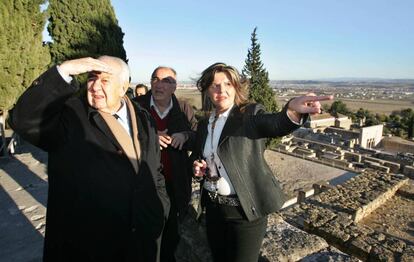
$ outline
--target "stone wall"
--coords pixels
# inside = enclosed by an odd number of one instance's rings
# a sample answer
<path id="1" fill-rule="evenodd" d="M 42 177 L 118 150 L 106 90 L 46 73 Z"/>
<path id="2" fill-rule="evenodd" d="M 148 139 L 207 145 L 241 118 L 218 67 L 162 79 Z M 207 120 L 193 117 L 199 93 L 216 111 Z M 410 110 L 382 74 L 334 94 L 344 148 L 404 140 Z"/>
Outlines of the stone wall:
<path id="1" fill-rule="evenodd" d="M 317 195 L 306 199 L 301 203 L 285 209 L 276 214 L 270 215 L 266 235 L 262 247 L 260 261 L 360 261 L 414 261 L 414 246 L 394 237 L 380 233 L 362 224 L 358 224 L 359 220 L 368 215 L 379 206 L 389 199 L 404 185 L 408 183 L 408 178 L 400 175 L 375 172 L 371 173 L 364 172 L 341 185 L 334 186 L 317 187 L 326 190 Z M 197 223 L 194 218 L 194 212 L 190 212 L 181 227 L 182 237 L 177 254 L 177 261 L 186 261 L 203 262 L 212 261 L 205 235 L 205 226 L 203 218 Z M 414 195 L 411 191 L 406 193 L 414 201 Z"/>

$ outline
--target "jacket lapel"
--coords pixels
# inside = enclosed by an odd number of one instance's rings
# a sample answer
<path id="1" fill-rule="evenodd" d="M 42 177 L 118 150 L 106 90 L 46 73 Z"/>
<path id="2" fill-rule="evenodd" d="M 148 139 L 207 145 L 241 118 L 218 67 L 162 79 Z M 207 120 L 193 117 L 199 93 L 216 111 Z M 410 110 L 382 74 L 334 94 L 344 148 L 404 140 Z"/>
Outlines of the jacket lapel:
<path id="1" fill-rule="evenodd" d="M 125 154 L 128 158 L 135 171 L 135 173 L 138 173 L 138 157 L 134 143 L 132 138 L 129 134 L 115 118 L 114 116 L 108 113 L 100 112 L 100 114 L 116 139 L 121 146 Z"/>
<path id="2" fill-rule="evenodd" d="M 224 126 L 219 139 L 219 146 L 231 135 L 235 135 L 235 130 L 241 126 L 242 124 L 242 119 L 240 111 L 240 109 L 238 106 L 234 106 L 232 109 Z"/>
<path id="3" fill-rule="evenodd" d="M 115 148 L 121 148 L 121 146 L 114 136 L 106 123 L 100 114 L 96 111 L 95 112 L 91 112 L 91 117 L 96 125 L 96 126 L 109 140 L 113 144 L 117 147 Z"/>
<path id="4" fill-rule="evenodd" d="M 131 128 L 132 132 L 132 136 L 133 144 L 136 154 L 138 160 L 140 160 L 141 152 L 140 143 L 138 139 L 139 136 L 138 127 L 139 124 L 136 117 L 136 113 L 134 108 L 131 102 L 127 96 L 125 96 L 124 99 L 126 102 L 126 106 L 128 107 L 128 111 L 130 119 Z"/>

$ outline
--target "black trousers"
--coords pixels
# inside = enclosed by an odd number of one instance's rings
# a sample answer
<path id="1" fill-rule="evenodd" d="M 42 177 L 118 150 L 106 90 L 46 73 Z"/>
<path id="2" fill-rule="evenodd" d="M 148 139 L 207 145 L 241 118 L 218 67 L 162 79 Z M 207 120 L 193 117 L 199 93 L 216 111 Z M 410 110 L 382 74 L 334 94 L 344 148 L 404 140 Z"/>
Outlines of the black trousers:
<path id="1" fill-rule="evenodd" d="M 258 260 L 260 250 L 266 230 L 267 222 L 267 216 L 258 219 L 254 221 L 248 221 L 241 207 L 236 207 L 217 204 L 210 201 L 209 197 L 204 194 L 206 199 L 204 202 L 206 206 L 206 227 L 208 240 L 213 256 L 215 262 L 257 262 Z"/>
<path id="2" fill-rule="evenodd" d="M 166 186 L 167 192 L 170 198 L 170 210 L 169 215 L 164 228 L 161 243 L 161 252 L 160 258 L 161 256 L 160 262 L 176 262 L 175 256 L 175 252 L 177 248 L 180 238 L 178 228 L 178 212 L 176 203 L 173 192 L 173 186 L 171 181 L 166 181 Z"/>

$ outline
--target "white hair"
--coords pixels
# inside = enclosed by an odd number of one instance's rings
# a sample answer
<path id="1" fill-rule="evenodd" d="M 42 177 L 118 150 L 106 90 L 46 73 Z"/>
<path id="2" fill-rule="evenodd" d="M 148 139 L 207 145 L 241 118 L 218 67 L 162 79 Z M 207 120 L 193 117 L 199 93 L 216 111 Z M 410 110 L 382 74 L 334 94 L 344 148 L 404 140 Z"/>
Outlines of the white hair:
<path id="1" fill-rule="evenodd" d="M 128 64 L 123 60 L 117 57 L 110 56 L 104 55 L 106 56 L 101 56 L 97 59 L 100 60 L 110 60 L 111 62 L 115 62 L 119 67 L 120 71 L 118 72 L 118 76 L 121 83 L 123 85 L 130 82 L 130 70 Z"/>

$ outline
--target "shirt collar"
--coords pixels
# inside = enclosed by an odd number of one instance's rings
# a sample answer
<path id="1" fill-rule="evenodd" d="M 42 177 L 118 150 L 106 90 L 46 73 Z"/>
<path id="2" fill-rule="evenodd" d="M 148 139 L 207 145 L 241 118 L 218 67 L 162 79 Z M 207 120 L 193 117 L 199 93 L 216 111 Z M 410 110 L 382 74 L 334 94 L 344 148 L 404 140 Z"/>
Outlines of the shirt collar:
<path id="1" fill-rule="evenodd" d="M 234 105 L 231 106 L 224 112 L 220 114 L 219 114 L 218 118 L 227 118 L 229 116 L 230 112 L 232 109 Z M 214 109 L 211 114 L 210 117 L 210 122 L 214 120 L 216 113 L 215 109 Z"/>
<path id="2" fill-rule="evenodd" d="M 173 105 L 173 102 L 171 97 L 169 105 L 164 112 L 161 112 L 155 103 L 152 95 L 151 94 L 150 103 L 150 108 L 154 107 L 155 110 L 158 115 L 161 119 L 168 115 L 169 111 L 172 109 Z"/>
<path id="3" fill-rule="evenodd" d="M 128 113 L 126 104 L 124 100 L 122 98 L 121 102 L 121 106 L 119 110 L 113 115 L 118 115 L 118 117 L 124 120 L 127 120 L 128 118 Z"/>

